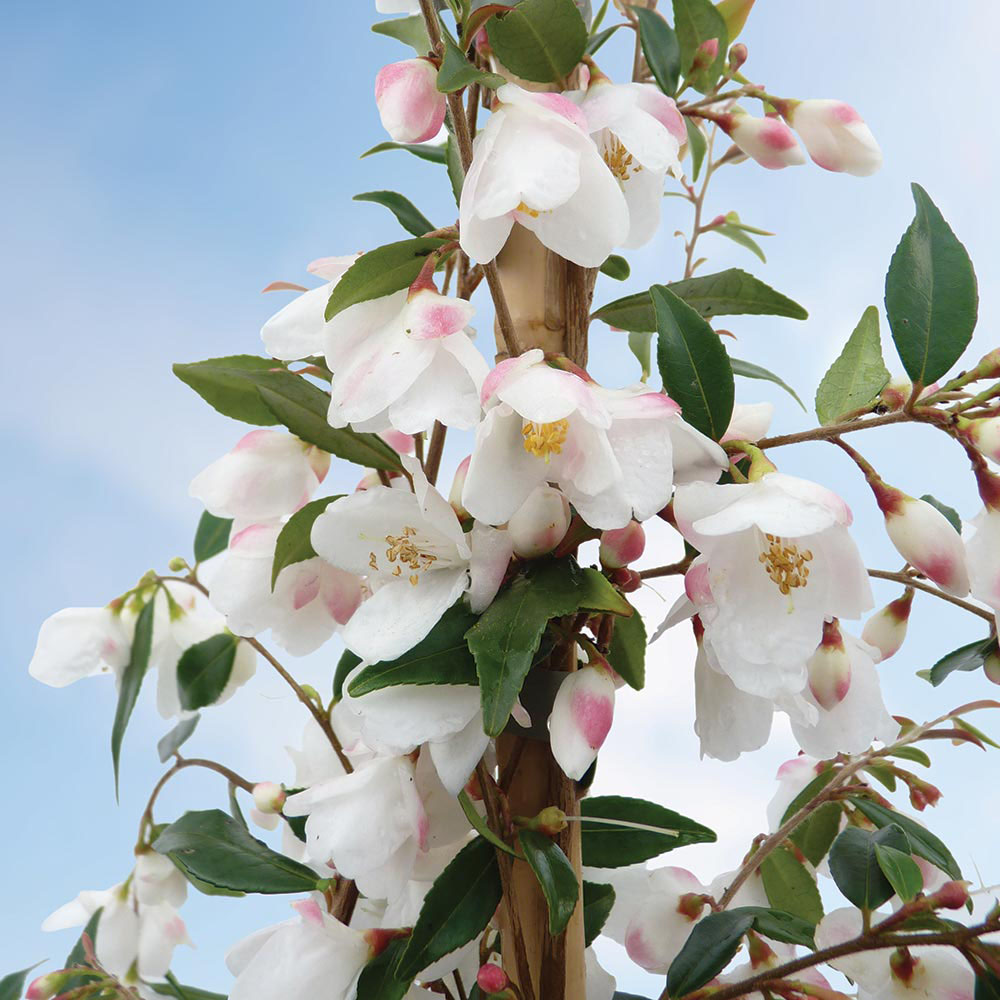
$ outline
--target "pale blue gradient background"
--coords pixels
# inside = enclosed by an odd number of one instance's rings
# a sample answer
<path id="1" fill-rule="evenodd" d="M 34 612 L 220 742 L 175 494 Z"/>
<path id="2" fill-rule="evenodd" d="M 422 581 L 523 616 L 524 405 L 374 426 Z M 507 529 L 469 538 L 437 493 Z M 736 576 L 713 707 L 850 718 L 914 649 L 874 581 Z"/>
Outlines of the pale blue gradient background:
<path id="1" fill-rule="evenodd" d="M 102 604 L 188 547 L 200 509 L 185 492 L 194 473 L 233 444 L 243 429 L 213 412 L 170 374 L 170 362 L 260 350 L 256 330 L 284 299 L 257 294 L 272 279 L 302 280 L 309 259 L 372 247 L 402 235 L 387 211 L 349 199 L 375 187 L 403 190 L 438 224 L 456 216 L 444 171 L 396 152 L 359 162 L 356 155 L 383 138 L 370 96 L 375 70 L 409 51 L 369 32 L 371 1 L 154 5 L 3 0 L 0 52 L 1 321 L 4 333 L 2 428 L 6 585 L 0 608 L 4 679 L 1 737 L 6 812 L 0 856 L 0 974 L 47 956 L 62 959 L 74 935 L 42 935 L 41 918 L 80 889 L 110 886 L 128 872 L 138 813 L 158 772 L 154 742 L 168 728 L 144 695 L 126 740 L 121 805 L 115 806 L 107 742 L 114 703 L 112 685 L 93 680 L 54 693 L 25 674 L 39 622 L 61 606 Z M 883 145 L 887 166 L 872 180 L 830 175 L 812 166 L 771 174 L 751 164 L 721 172 L 708 202 L 710 215 L 736 207 L 747 222 L 776 230 L 766 266 L 718 237 L 704 238 L 710 271 L 737 264 L 760 275 L 810 308 L 809 322 L 735 317 L 725 323 L 740 337 L 732 352 L 780 371 L 809 401 L 817 381 L 866 305 L 880 302 L 888 257 L 912 214 L 908 181 L 921 181 L 973 254 L 982 287 L 981 322 L 970 360 L 997 342 L 995 134 L 988 114 L 991 77 L 986 51 L 998 25 L 997 9 L 985 0 L 938 4 L 882 0 L 761 0 L 744 37 L 751 52 L 747 73 L 781 95 L 842 97 L 860 108 Z M 720 842 L 669 857 L 707 879 L 736 864 L 762 823 L 775 766 L 795 751 L 783 725 L 766 750 L 729 765 L 696 760 L 688 637 L 683 631 L 652 648 L 647 692 L 621 694 L 618 725 L 602 757 L 599 787 L 652 797 L 724 830 Z M 290 778 L 283 744 L 298 744 L 299 709 L 264 669 L 231 704 L 209 713 L 190 747 L 256 778 Z M 995 846 L 998 809 L 987 759 L 973 749 L 936 745 L 936 778 L 947 794 L 931 822 L 951 843 L 971 876 L 1000 882 Z M 979 676 L 957 676 L 938 691 L 912 676 L 939 654 L 981 634 L 976 624 L 918 597 L 909 645 L 881 670 L 891 709 L 920 719 L 994 690 Z M 962 457 L 928 431 L 873 432 L 866 448 L 885 476 L 910 492 L 932 491 L 970 517 L 978 507 Z M 183 981 L 226 990 L 222 952 L 240 936 L 288 913 L 286 899 L 207 900 L 194 894 L 183 912 L 198 951 L 179 950 L 174 968 Z M 783 468 L 834 483 L 849 497 L 871 565 L 897 567 L 869 495 L 852 467 L 828 445 L 780 453 Z M 633 258 L 632 290 L 678 276 L 681 256 L 671 232 L 690 223 L 685 205 L 668 199 L 661 235 Z M 167 790 L 158 817 L 225 802 L 220 781 L 188 773 Z M 595 323 L 593 369 L 610 383 L 632 381 L 637 371 L 619 336 Z M 781 431 L 814 423 L 771 385 L 740 381 L 741 400 L 773 399 Z M 323 653 L 295 668 L 326 691 L 335 653 Z M 627 64 L 629 39 L 623 31 L 599 55 L 613 73 Z M 672 558 L 675 541 L 658 530 L 649 562 Z M 647 589 L 641 604 L 653 625 L 665 602 Z M 356 472 L 331 472 L 330 489 L 353 486 Z M 642 992 L 644 978 L 629 972 L 618 985 Z M 620 294 L 621 287 L 602 279 L 598 301 Z M 611 947 L 602 953 L 612 967 L 625 968 Z M 675 591 L 671 582 L 655 588 L 668 601 Z"/>

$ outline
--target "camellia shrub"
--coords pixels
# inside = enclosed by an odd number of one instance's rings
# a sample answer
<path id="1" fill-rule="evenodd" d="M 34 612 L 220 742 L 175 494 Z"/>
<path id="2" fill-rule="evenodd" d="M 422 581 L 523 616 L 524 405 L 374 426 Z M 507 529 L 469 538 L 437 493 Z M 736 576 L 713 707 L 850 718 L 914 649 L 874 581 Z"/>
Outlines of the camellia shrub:
<path id="1" fill-rule="evenodd" d="M 102 607 L 63 609 L 43 623 L 29 672 L 54 688 L 100 673 L 114 676 L 119 696 L 110 735 L 115 781 L 127 725 L 143 684 L 155 683 L 158 712 L 177 723 L 157 746 L 165 769 L 138 821 L 137 844 L 117 886 L 81 894 L 49 916 L 44 929 L 84 928 L 62 969 L 12 973 L 0 982 L 2 999 L 216 998 L 171 973 L 173 949 L 190 941 L 180 914 L 187 892 L 288 894 L 294 916 L 232 945 L 232 1000 L 623 999 L 590 948 L 600 934 L 621 943 L 637 967 L 665 977 L 660 1000 L 1000 997 L 1000 910 L 975 894 L 947 845 L 888 794 L 902 791 L 922 814 L 941 794 L 924 776 L 935 741 L 995 746 L 968 717 L 1000 705 L 986 698 L 920 722 L 894 715 L 882 698 L 877 665 L 901 649 L 914 602 L 944 601 L 975 618 L 981 638 L 950 653 L 945 642 L 926 678 L 936 685 L 957 669 L 1000 681 L 994 614 L 1000 600 L 1000 362 L 1000 349 L 962 368 L 977 316 L 977 282 L 968 255 L 926 191 L 914 184 L 915 215 L 887 265 L 884 312 L 906 381 L 889 379 L 876 307 L 868 307 L 815 392 L 816 427 L 772 435 L 769 404 L 735 403 L 736 391 L 779 376 L 729 354 L 715 320 L 749 314 L 805 319 L 799 304 L 740 268 L 710 274 L 699 241 L 715 233 L 758 253 L 755 230 L 733 213 L 709 218 L 706 192 L 717 171 L 815 165 L 864 177 L 880 168 L 881 150 L 857 111 L 839 101 L 783 98 L 752 82 L 739 36 L 754 0 L 576 3 L 572 0 L 378 0 L 379 32 L 415 49 L 375 74 L 375 105 L 390 139 L 369 152 L 401 150 L 437 165 L 456 198 L 457 219 L 428 220 L 404 195 L 381 190 L 360 196 L 390 209 L 407 236 L 357 255 L 314 260 L 312 288 L 278 281 L 268 290 L 295 294 L 262 328 L 264 352 L 177 364 L 174 372 L 218 413 L 253 427 L 190 484 L 204 508 L 190 559 L 174 559 Z M 715 840 L 714 830 L 658 801 L 587 793 L 621 686 L 643 689 L 647 646 L 666 630 L 692 628 L 697 642 L 693 722 L 704 754 L 727 762 L 766 745 L 775 713 L 786 715 L 802 753 L 783 767 L 767 830 L 750 843 L 741 866 L 704 884 L 684 867 L 686 847 Z M 189 756 L 185 742 L 261 670 L 275 670 L 300 700 L 306 728 L 290 785 L 245 779 L 226 762 Z M 965 451 L 983 506 L 968 525 L 932 496 L 912 497 L 884 480 L 863 454 L 865 429 L 915 423 Z M 843 451 L 868 484 L 902 568 L 870 569 L 852 534 L 852 513 L 835 488 L 781 471 L 790 446 L 818 440 Z M 682 274 L 594 307 L 596 275 L 629 281 L 625 252 L 657 234 L 666 192 L 693 209 Z M 642 368 L 642 381 L 623 387 L 588 369 L 588 328 L 596 322 L 615 328 Z M 189 767 L 219 774 L 219 808 L 163 816 L 158 793 Z M 643 622 L 631 599 L 645 579 L 682 577 L 683 593 L 663 622 Z M 656 517 L 683 539 L 683 558 L 667 566 L 644 563 L 645 522 Z M 614 82 L 599 69 L 602 48 L 616 32 L 636 43 L 632 79 Z M 329 687 L 321 691 L 297 681 L 293 658 L 328 649 Z M 362 481 L 350 496 L 322 491 L 331 462 L 356 464 Z M 469 454 L 448 486 L 438 480 L 446 434 Z M 470 323 L 493 312 L 497 347 L 474 341 Z M 898 597 L 876 610 L 870 578 L 897 583 Z M 279 852 L 254 833 L 281 828 Z M 671 227 L 685 207 L 669 201 Z"/>

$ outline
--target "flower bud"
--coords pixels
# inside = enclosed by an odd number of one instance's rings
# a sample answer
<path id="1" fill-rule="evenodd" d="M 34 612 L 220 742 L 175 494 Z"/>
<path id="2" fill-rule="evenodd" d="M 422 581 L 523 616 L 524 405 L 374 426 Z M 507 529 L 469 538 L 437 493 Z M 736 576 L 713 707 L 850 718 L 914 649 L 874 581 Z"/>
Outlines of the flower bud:
<path id="1" fill-rule="evenodd" d="M 730 48 L 729 55 L 729 63 L 730 73 L 736 73 L 746 63 L 748 56 L 748 51 L 747 46 L 743 43 L 737 43 Z"/>
<path id="2" fill-rule="evenodd" d="M 738 147 L 762 166 L 774 170 L 805 163 L 805 157 L 791 129 L 778 118 L 756 118 L 742 110 L 719 116 L 718 122 Z"/>
<path id="3" fill-rule="evenodd" d="M 567 826 L 567 820 L 565 812 L 556 806 L 549 806 L 539 812 L 535 817 L 525 820 L 519 820 L 520 825 L 524 828 L 542 833 L 548 836 L 554 836 L 563 831 Z"/>
<path id="4" fill-rule="evenodd" d="M 65 986 L 78 974 L 70 970 L 61 970 L 40 975 L 28 985 L 24 1000 L 49 1000 L 64 991 Z"/>
<path id="5" fill-rule="evenodd" d="M 623 593 L 631 593 L 639 589 L 642 585 L 642 578 L 640 574 L 634 570 L 624 568 L 613 571 L 610 576 L 612 583 Z"/>
<path id="6" fill-rule="evenodd" d="M 476 981 L 480 991 L 487 997 L 491 998 L 498 997 L 503 998 L 514 995 L 510 988 L 511 986 L 509 978 L 500 966 L 492 963 L 485 963 L 478 971 Z"/>
<path id="7" fill-rule="evenodd" d="M 809 688 L 817 703 L 826 710 L 831 710 L 842 701 L 847 694 L 851 684 L 851 664 L 839 628 L 837 618 L 824 623 L 821 643 L 807 664 Z"/>
<path id="8" fill-rule="evenodd" d="M 507 526 L 514 553 L 523 558 L 534 558 L 551 552 L 563 538 L 570 525 L 571 515 L 569 502 L 559 490 L 549 486 L 540 486 L 535 489 L 510 519 Z"/>
<path id="9" fill-rule="evenodd" d="M 834 100 L 807 100 L 798 102 L 789 102 L 781 109 L 784 116 L 800 136 L 814 162 L 825 169 L 836 172 L 845 172 L 858 176 L 867 176 L 876 172 L 882 164 L 882 153 L 869 128 L 855 109 L 845 103 Z"/>
<path id="10" fill-rule="evenodd" d="M 1000 417 L 991 417 L 982 419 L 966 420 L 960 418 L 959 423 L 960 432 L 982 455 L 995 462 L 1000 462 Z"/>
<path id="11" fill-rule="evenodd" d="M 719 42 L 718 38 L 710 38 L 701 43 L 695 53 L 691 69 L 691 73 L 695 73 L 711 66 L 714 62 L 718 54 L 719 48 Z"/>
<path id="12" fill-rule="evenodd" d="M 382 124 L 394 141 L 406 143 L 423 142 L 433 138 L 441 128 L 445 117 L 446 99 L 436 88 L 437 70 L 429 60 L 420 58 L 393 63 L 382 68 L 376 77 L 375 97 Z"/>
<path id="13" fill-rule="evenodd" d="M 575 780 L 581 778 L 593 762 L 611 727 L 614 709 L 615 691 L 614 680 L 608 670 L 596 665 L 588 665 L 566 676 L 557 692 L 548 724 L 553 756 L 567 777 Z"/>
<path id="14" fill-rule="evenodd" d="M 913 775 L 904 773 L 901 776 L 908 786 L 910 802 L 917 811 L 922 811 L 929 806 L 935 806 L 940 799 L 941 793 L 939 788 Z"/>
<path id="15" fill-rule="evenodd" d="M 947 882 L 928 898 L 935 908 L 960 909 L 966 906 L 969 899 L 968 882 L 957 880 Z"/>
<path id="16" fill-rule="evenodd" d="M 862 634 L 862 639 L 880 653 L 879 662 L 888 659 L 900 649 L 905 639 L 914 592 L 912 588 L 907 588 L 901 596 L 888 604 L 870 617 L 865 624 Z"/>
<path id="17" fill-rule="evenodd" d="M 283 808 L 286 798 L 285 789 L 280 785 L 273 782 L 261 782 L 254 785 L 252 794 L 256 809 L 265 815 L 279 813 Z"/>
<path id="18" fill-rule="evenodd" d="M 642 556 L 645 545 L 645 534 L 642 525 L 633 519 L 624 528 L 607 530 L 602 533 L 600 545 L 600 562 L 605 569 L 622 569 Z"/>

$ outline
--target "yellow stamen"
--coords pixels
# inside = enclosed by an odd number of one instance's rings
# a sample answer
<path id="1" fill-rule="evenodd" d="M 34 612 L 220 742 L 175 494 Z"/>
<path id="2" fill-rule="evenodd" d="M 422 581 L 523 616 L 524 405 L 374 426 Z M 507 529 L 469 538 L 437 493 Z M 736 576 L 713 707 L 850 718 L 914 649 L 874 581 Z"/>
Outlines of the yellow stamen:
<path id="1" fill-rule="evenodd" d="M 619 181 L 624 182 L 642 169 L 641 164 L 635 162 L 632 155 L 616 137 L 612 137 L 605 149 L 603 155 L 604 160 L 611 171 Z"/>
<path id="2" fill-rule="evenodd" d="M 549 462 L 552 454 L 560 454 L 567 437 L 569 428 L 569 419 L 563 419 L 553 422 L 537 424 L 527 420 L 522 428 L 523 444 L 525 451 Z"/>
<path id="3" fill-rule="evenodd" d="M 526 205 L 523 201 L 521 201 L 515 211 L 528 215 L 533 218 L 538 218 L 541 213 L 538 210 L 532 209 Z"/>
<path id="4" fill-rule="evenodd" d="M 807 564 L 814 558 L 811 550 L 801 550 L 794 544 L 786 544 L 780 536 L 767 534 L 768 549 L 759 554 L 759 562 L 764 566 L 768 576 L 783 595 L 788 595 L 794 589 L 807 586 L 810 570 Z"/>
<path id="5" fill-rule="evenodd" d="M 390 563 L 397 563 L 391 572 L 394 577 L 401 577 L 403 565 L 413 571 L 409 577 L 410 585 L 416 585 L 419 581 L 420 573 L 429 570 L 438 559 L 436 555 L 424 551 L 412 540 L 418 533 L 412 526 L 404 526 L 402 534 L 398 536 L 386 535 L 385 540 L 388 546 L 385 551 L 386 557 Z M 368 565 L 377 570 L 377 559 L 375 553 L 371 551 Z"/>

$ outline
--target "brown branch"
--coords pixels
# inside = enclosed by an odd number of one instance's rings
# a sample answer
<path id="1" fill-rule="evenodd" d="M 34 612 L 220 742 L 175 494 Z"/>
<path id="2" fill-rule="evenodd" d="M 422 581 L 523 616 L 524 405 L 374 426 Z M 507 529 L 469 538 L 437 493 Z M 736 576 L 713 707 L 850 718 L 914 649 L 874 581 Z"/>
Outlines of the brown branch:
<path id="1" fill-rule="evenodd" d="M 678 561 L 670 564 L 638 571 L 641 579 L 649 579 L 659 577 L 685 574 L 691 563 L 690 557 L 686 557 Z"/>
<path id="2" fill-rule="evenodd" d="M 436 485 L 441 461 L 447 428 L 438 421 L 435 421 L 427 453 L 427 457 L 423 464 L 425 474 L 432 485 Z"/>
<path id="3" fill-rule="evenodd" d="M 887 425 L 916 420 L 914 415 L 902 411 L 898 411 L 862 421 L 855 421 L 815 428 L 810 430 L 760 439 L 757 443 L 759 448 L 764 449 L 777 447 L 809 441 L 829 440 L 842 434 Z"/>
<path id="4" fill-rule="evenodd" d="M 994 621 L 993 614 L 971 603 L 948 594 L 935 587 L 923 582 L 911 575 L 903 572 L 894 572 L 875 569 L 868 569 L 868 575 L 874 578 L 898 582 L 936 597 L 963 609 L 982 618 L 992 625 Z"/>

